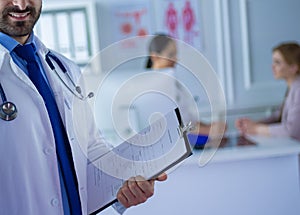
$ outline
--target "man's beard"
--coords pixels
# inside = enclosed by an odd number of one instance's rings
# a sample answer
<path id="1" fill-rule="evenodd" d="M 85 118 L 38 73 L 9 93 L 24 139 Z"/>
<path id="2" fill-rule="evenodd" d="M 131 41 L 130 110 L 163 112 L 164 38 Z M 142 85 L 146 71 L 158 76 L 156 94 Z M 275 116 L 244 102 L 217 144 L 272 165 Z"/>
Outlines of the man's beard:
<path id="1" fill-rule="evenodd" d="M 28 7 L 24 10 L 20 10 L 16 7 L 8 7 L 3 10 L 2 14 L 0 14 L 0 32 L 2 32 L 10 36 L 15 37 L 22 37 L 30 34 L 31 33 L 34 26 L 38 19 L 39 19 L 41 11 L 41 7 L 37 10 L 33 7 Z M 16 21 L 12 22 L 9 18 L 9 13 L 12 13 L 10 12 L 19 13 L 26 12 L 30 12 L 30 19 L 26 21 Z"/>

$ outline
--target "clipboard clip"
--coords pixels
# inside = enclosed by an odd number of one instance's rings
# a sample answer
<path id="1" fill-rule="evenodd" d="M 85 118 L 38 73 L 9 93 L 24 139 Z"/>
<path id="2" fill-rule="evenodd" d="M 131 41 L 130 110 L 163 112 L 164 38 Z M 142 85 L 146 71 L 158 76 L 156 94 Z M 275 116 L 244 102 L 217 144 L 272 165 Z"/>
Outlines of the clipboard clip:
<path id="1" fill-rule="evenodd" d="M 190 121 L 187 125 L 179 126 L 178 130 L 179 130 L 180 136 L 181 138 L 185 135 L 183 134 L 189 131 L 193 128 L 192 122 Z"/>

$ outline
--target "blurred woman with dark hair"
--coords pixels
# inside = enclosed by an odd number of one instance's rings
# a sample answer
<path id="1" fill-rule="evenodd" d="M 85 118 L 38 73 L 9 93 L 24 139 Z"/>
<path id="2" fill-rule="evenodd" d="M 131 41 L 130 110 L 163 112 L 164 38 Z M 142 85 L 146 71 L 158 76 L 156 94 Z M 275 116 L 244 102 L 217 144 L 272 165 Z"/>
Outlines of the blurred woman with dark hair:
<path id="1" fill-rule="evenodd" d="M 181 111 L 184 123 L 191 122 L 192 124 L 192 128 L 190 132 L 194 134 L 213 135 L 219 135 L 219 131 L 223 131 L 226 126 L 224 122 L 214 122 L 211 124 L 207 124 L 199 121 L 198 110 L 194 100 L 187 88 L 185 88 L 178 80 L 173 84 L 176 86 L 168 86 L 173 89 L 174 100 Z M 152 71 L 158 72 L 162 72 L 171 76 L 175 78 L 174 71 L 177 61 L 177 47 L 176 40 L 167 35 L 163 34 L 158 34 L 154 36 L 150 42 L 148 50 L 149 56 L 146 66 L 146 68 Z M 212 127 L 214 132 L 210 133 Z"/>

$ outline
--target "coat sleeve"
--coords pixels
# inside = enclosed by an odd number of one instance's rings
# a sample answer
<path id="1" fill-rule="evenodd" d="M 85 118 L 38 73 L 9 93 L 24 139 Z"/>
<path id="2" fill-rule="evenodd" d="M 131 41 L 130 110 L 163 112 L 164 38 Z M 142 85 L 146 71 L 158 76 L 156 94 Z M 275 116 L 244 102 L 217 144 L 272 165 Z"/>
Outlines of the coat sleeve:
<path id="1" fill-rule="evenodd" d="M 182 85 L 178 82 L 176 82 L 176 98 L 175 98 L 184 122 L 184 124 L 188 124 L 190 122 L 195 122 L 200 121 L 199 116 L 197 105 L 193 97 L 193 96 L 186 87 Z"/>
<path id="2" fill-rule="evenodd" d="M 77 137 L 82 149 L 85 149 L 85 154 L 89 161 L 93 160 L 110 151 L 112 148 L 109 142 L 105 139 L 100 130 L 97 126 L 97 124 L 94 118 L 94 114 L 92 109 L 89 103 L 85 101 L 78 99 L 74 99 L 73 104 L 73 121 L 76 134 L 77 132 Z M 123 214 L 126 209 L 121 203 L 118 202 L 113 205 L 113 207 L 119 214 Z M 83 89 L 83 95 L 87 95 L 88 90 L 84 87 L 84 83 L 80 79 L 82 78 L 78 77 L 80 85 Z"/>
<path id="3" fill-rule="evenodd" d="M 292 90 L 289 96 L 290 97 L 285 104 L 283 111 L 283 118 L 281 123 L 273 124 L 269 125 L 270 130 L 270 134 L 273 136 L 289 136 L 298 140 L 300 140 L 300 86 L 299 84 L 296 88 Z"/>
<path id="4" fill-rule="evenodd" d="M 268 117 L 258 121 L 258 123 L 270 124 L 274 123 L 278 123 L 280 122 L 280 118 L 281 110 L 282 107 L 281 106 L 279 107 Z"/>

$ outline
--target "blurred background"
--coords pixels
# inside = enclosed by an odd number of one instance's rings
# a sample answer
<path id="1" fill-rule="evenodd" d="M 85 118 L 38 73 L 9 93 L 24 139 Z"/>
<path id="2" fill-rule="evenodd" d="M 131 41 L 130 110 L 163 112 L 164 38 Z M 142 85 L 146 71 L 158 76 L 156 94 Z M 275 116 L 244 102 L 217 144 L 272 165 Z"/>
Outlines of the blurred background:
<path id="1" fill-rule="evenodd" d="M 36 34 L 51 48 L 71 58 L 85 70 L 88 63 L 96 61 L 95 78 L 110 73 L 96 98 L 95 109 L 103 108 L 94 117 L 105 136 L 114 143 L 118 142 L 111 117 L 111 108 L 115 91 L 131 76 L 144 71 L 147 52 L 147 43 L 140 43 L 134 40 L 124 40 L 132 37 L 149 35 L 157 33 L 166 33 L 190 45 L 194 51 L 199 51 L 208 61 L 224 91 L 227 109 L 226 113 L 220 113 L 219 117 L 226 117 L 229 131 L 234 129 L 233 122 L 237 117 L 246 116 L 254 119 L 266 116 L 282 102 L 286 90 L 284 82 L 275 80 L 272 73 L 272 48 L 282 42 L 291 41 L 300 42 L 299 12 L 300 0 L 94 0 L 48 0 L 43 2 L 44 6 L 42 16 L 35 30 Z M 167 183 L 157 183 L 156 195 L 146 203 L 128 210 L 125 214 L 209 214 L 213 215 L 226 214 L 262 215 L 269 214 L 299 214 L 299 147 L 289 142 L 290 140 L 277 138 L 277 142 L 272 139 L 263 139 L 263 144 L 243 149 L 238 148 L 219 150 L 211 163 L 200 169 L 199 162 L 200 152 L 195 152 L 195 156 L 170 176 Z M 178 79 L 187 86 L 197 105 L 202 119 L 211 120 L 210 103 L 204 88 L 187 69 L 184 65 L 179 64 L 176 69 Z M 135 127 L 134 123 L 140 121 L 134 109 L 120 104 L 117 108 L 119 114 L 128 116 L 133 124 L 129 125 Z M 131 131 L 127 123 L 119 120 L 118 125 L 123 126 L 122 135 L 129 136 Z M 187 52 L 179 50 L 179 59 L 189 56 Z M 111 215 L 117 213 L 109 207 L 103 214 Z M 89 83 L 98 81 L 92 77 Z M 136 52 L 139 57 L 133 58 Z M 99 52 L 103 53 L 99 59 Z M 276 146 L 283 142 L 283 146 Z"/>
<path id="2" fill-rule="evenodd" d="M 203 54 L 216 74 L 224 91 L 227 104 L 227 120 L 229 128 L 233 128 L 233 120 L 240 115 L 247 115 L 253 118 L 259 118 L 268 114 L 283 100 L 285 89 L 284 82 L 274 80 L 271 67 L 272 47 L 284 41 L 300 41 L 299 14 L 300 1 L 296 0 L 191 0 L 129 0 L 125 1 L 115 0 L 88 0 L 84 1 L 64 0 L 49 0 L 44 2 L 43 12 L 35 31 L 49 47 L 60 52 L 74 60 L 83 68 L 90 62 L 97 53 L 124 39 L 158 33 L 166 33 L 178 39 L 187 43 Z M 205 92 L 200 84 L 195 82 L 195 77 L 179 71 L 186 69 L 180 63 L 177 67 L 179 79 L 188 86 L 203 117 L 210 118 L 210 105 Z M 146 43 L 142 45 L 131 41 L 120 43 L 116 51 L 106 53 L 105 60 L 99 61 L 99 67 L 102 73 L 107 73 L 117 56 L 130 56 L 134 52 L 147 53 Z M 108 86 L 118 86 L 126 73 L 134 74 L 143 70 L 146 58 L 140 57 L 115 66 L 113 72 L 114 76 Z M 109 130 L 110 125 L 105 129 Z M 179 59 L 181 54 L 179 49 Z M 105 119 L 105 124 L 109 124 Z"/>

